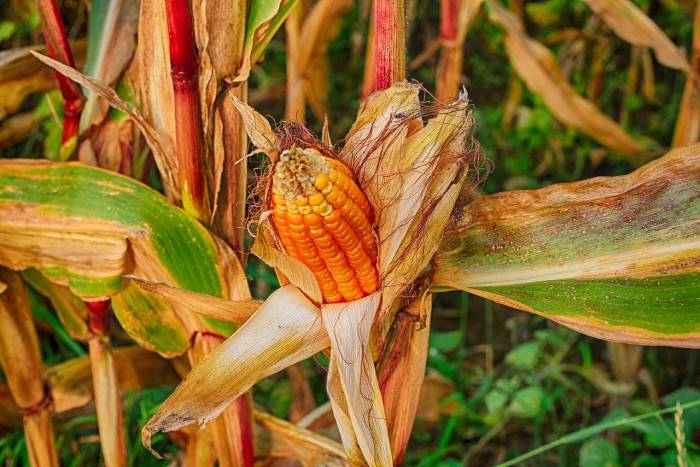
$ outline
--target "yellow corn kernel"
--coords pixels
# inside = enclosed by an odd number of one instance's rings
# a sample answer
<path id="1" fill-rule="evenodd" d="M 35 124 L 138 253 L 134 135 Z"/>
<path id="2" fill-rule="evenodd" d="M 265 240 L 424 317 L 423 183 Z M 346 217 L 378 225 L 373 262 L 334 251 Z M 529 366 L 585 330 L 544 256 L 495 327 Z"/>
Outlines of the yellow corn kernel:
<path id="1" fill-rule="evenodd" d="M 287 253 L 305 264 L 314 274 L 319 283 L 325 302 L 330 303 L 355 300 L 377 291 L 379 283 L 376 267 L 377 244 L 371 224 L 372 214 L 371 207 L 366 197 L 357 185 L 350 170 L 339 161 L 321 155 L 317 150 L 293 148 L 283 153 L 275 168 L 272 191 L 273 221 L 281 242 Z"/>

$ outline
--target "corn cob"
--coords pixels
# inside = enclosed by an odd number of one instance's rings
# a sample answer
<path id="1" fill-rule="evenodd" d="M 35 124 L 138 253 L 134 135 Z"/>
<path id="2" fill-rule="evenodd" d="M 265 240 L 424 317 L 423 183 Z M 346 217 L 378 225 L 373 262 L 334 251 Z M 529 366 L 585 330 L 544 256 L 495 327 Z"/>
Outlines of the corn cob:
<path id="1" fill-rule="evenodd" d="M 353 174 L 342 162 L 322 155 L 314 149 L 300 149 L 293 147 L 281 155 L 280 161 L 276 165 L 273 177 L 273 223 L 287 254 L 301 261 L 313 272 L 318 282 L 325 302 L 332 303 L 355 300 L 375 292 L 378 286 L 378 276 L 376 268 L 377 247 L 372 225 L 372 209 L 365 195 L 356 184 Z"/>

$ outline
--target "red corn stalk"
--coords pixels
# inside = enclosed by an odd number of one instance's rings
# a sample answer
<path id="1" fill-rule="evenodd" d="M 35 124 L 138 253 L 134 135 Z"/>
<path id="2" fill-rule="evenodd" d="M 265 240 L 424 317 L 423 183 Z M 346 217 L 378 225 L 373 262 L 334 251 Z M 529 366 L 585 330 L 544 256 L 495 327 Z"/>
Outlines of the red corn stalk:
<path id="1" fill-rule="evenodd" d="M 436 97 L 438 102 L 449 100 L 456 96 L 459 91 L 459 85 L 461 74 L 463 50 L 460 43 L 458 45 L 458 23 L 460 4 L 460 0 L 441 0 L 440 25 L 440 38 L 442 45 L 441 54 L 437 69 L 436 90 Z"/>
<path id="2" fill-rule="evenodd" d="M 365 55 L 362 91 L 361 95 L 363 99 L 367 98 L 374 90 L 375 70 L 375 43 L 374 39 L 375 35 L 375 29 L 374 12 L 372 11 L 369 23 L 369 26 L 367 36 L 367 42 Z"/>
<path id="3" fill-rule="evenodd" d="M 76 149 L 78 136 L 80 117 L 84 102 L 84 98 L 78 84 L 59 73 L 55 73 L 64 102 L 64 117 L 61 142 L 61 159 L 68 159 Z M 71 67 L 75 67 L 74 59 L 69 45 L 60 11 L 56 0 L 37 0 L 37 6 L 40 14 L 42 28 L 49 55 L 53 58 Z"/>
<path id="4" fill-rule="evenodd" d="M 180 177 L 183 208 L 192 215 L 201 220 L 208 219 L 208 210 L 202 168 L 202 131 L 200 117 L 198 82 L 198 55 L 188 0 L 166 0 L 170 55 L 175 105 L 176 135 L 176 150 Z"/>
<path id="5" fill-rule="evenodd" d="M 88 326 L 92 336 L 88 341 L 98 426 L 101 446 L 106 467 L 119 467 L 126 466 L 127 462 L 122 406 L 114 361 L 109 338 L 109 300 L 86 302 L 88 310 Z"/>
<path id="6" fill-rule="evenodd" d="M 405 9 L 404 0 L 375 0 L 374 9 L 374 37 L 375 71 L 374 90 L 380 90 L 386 89 L 394 83 L 405 79 Z"/>

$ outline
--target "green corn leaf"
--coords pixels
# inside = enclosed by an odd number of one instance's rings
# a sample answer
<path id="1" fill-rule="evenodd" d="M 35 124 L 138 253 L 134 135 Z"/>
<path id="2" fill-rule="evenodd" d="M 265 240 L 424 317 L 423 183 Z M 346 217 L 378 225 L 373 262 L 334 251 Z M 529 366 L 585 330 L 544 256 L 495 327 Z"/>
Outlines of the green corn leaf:
<path id="1" fill-rule="evenodd" d="M 461 222 L 446 236 L 434 261 L 434 282 L 437 287 L 461 289 L 519 309 L 536 313 L 587 334 L 604 339 L 643 344 L 700 347 L 700 182 L 700 144 L 676 150 L 626 176 L 596 178 L 580 182 L 555 185 L 540 190 L 508 192 L 480 198 L 464 208 Z"/>
<path id="2" fill-rule="evenodd" d="M 255 0 L 251 5 L 247 21 L 243 50 L 243 61 L 234 81 L 243 81 L 247 80 L 252 66 L 259 58 L 274 34 L 281 26 L 284 21 L 290 13 L 292 8 L 297 0 L 291 0 L 284 2 L 281 0 Z M 267 29 L 263 34 L 259 34 L 260 30 L 267 25 Z"/>
<path id="3" fill-rule="evenodd" d="M 69 287 L 72 293 L 83 299 L 113 298 L 115 312 L 133 338 L 146 347 L 167 356 L 179 355 L 189 347 L 189 335 L 201 327 L 223 335 L 231 334 L 233 325 L 208 318 L 198 318 L 173 307 L 145 291 L 127 286 L 124 275 L 131 275 L 192 291 L 222 297 L 236 296 L 235 284 L 245 281 L 242 268 L 230 249 L 181 209 L 170 205 L 165 197 L 139 182 L 112 172 L 76 163 L 56 164 L 44 161 L 2 160 L 0 164 L 0 264 L 18 270 L 35 267 L 49 280 Z M 128 306 L 135 303 L 143 306 Z"/>

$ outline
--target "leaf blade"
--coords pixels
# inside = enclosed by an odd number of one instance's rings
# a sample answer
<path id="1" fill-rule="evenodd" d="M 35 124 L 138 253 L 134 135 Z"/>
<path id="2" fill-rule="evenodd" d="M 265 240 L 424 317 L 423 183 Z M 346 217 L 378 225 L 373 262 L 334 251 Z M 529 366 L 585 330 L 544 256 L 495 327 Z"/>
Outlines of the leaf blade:
<path id="1" fill-rule="evenodd" d="M 698 167 L 700 163 L 700 144 L 676 150 L 626 176 L 598 178 L 531 191 L 517 191 L 487 196 L 465 207 L 461 224 L 444 240 L 434 260 L 434 284 L 463 289 L 510 306 L 542 315 L 585 333 L 610 340 L 650 345 L 700 346 L 700 210 Z"/>

